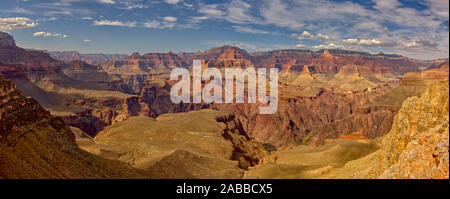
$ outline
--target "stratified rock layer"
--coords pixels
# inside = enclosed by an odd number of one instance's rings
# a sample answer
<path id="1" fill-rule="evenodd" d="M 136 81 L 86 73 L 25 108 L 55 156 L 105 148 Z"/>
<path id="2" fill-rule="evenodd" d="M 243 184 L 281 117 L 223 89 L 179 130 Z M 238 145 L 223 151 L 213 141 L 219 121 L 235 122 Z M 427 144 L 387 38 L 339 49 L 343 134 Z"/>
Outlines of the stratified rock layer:
<path id="1" fill-rule="evenodd" d="M 420 97 L 412 97 L 405 100 L 400 111 L 395 117 L 394 123 L 391 130 L 383 139 L 381 147 L 381 161 L 378 163 L 386 170 L 381 177 L 384 178 L 440 178 L 449 179 L 449 81 L 432 84 Z"/>
<path id="2" fill-rule="evenodd" d="M 42 108 L 34 99 L 24 97 L 22 93 L 16 89 L 15 85 L 10 81 L 5 79 L 0 74 L 0 178 L 140 178 L 145 177 L 136 170 L 123 163 L 117 161 L 109 160 L 96 156 L 82 150 L 76 145 L 74 135 L 61 118 L 52 116 L 49 112 Z"/>

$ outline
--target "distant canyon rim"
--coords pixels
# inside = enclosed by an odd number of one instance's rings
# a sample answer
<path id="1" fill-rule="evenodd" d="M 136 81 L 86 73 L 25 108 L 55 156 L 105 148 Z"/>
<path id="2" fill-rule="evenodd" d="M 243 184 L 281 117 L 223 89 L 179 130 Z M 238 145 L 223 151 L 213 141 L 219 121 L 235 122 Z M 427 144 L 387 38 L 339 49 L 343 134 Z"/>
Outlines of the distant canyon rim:
<path id="1" fill-rule="evenodd" d="M 246 68 L 245 70 L 238 68 L 226 68 L 224 72 L 225 74 L 225 96 L 223 101 L 223 81 L 221 71 L 217 68 L 207 68 L 202 71 L 201 64 L 202 60 L 193 60 L 192 83 L 188 70 L 184 68 L 176 68 L 171 71 L 170 80 L 175 81 L 180 80 L 171 87 L 170 98 L 174 104 L 185 103 L 195 103 L 199 104 L 204 103 L 208 104 L 213 103 L 219 104 L 223 103 L 232 104 L 244 104 L 244 96 L 245 84 L 247 87 L 247 104 L 256 103 L 258 94 L 258 102 L 262 104 L 268 104 L 268 107 L 260 107 L 259 114 L 274 114 L 278 108 L 278 68 L 270 68 L 270 83 L 269 96 L 267 96 L 267 91 L 266 68 L 258 68 L 256 73 L 255 68 Z M 206 84 L 202 87 L 202 81 L 211 81 Z M 192 92 L 193 94 L 191 102 L 191 82 L 193 87 Z M 247 83 L 245 80 L 247 77 Z"/>

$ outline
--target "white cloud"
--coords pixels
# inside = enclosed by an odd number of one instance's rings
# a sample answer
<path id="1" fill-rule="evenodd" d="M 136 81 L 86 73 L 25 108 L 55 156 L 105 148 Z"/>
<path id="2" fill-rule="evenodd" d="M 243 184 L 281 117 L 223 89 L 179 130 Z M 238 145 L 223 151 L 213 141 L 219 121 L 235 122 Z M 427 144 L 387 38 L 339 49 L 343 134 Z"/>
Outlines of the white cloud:
<path id="1" fill-rule="evenodd" d="M 147 22 L 144 23 L 145 28 L 146 27 L 149 28 L 160 28 L 161 24 L 161 23 L 155 20 Z"/>
<path id="2" fill-rule="evenodd" d="M 15 30 L 20 29 L 26 29 L 35 27 L 39 23 L 37 23 L 30 19 L 25 17 L 12 17 L 8 18 L 0 18 L 0 30 L 7 31 Z"/>
<path id="3" fill-rule="evenodd" d="M 99 0 L 100 3 L 111 4 L 115 4 L 115 1 L 113 0 Z"/>
<path id="4" fill-rule="evenodd" d="M 428 14 L 434 15 L 443 20 L 448 20 L 449 18 L 449 1 L 445 0 L 425 0 L 425 4 L 429 7 L 430 10 L 429 10 Z"/>
<path id="5" fill-rule="evenodd" d="M 397 0 L 372 0 L 375 4 L 374 8 L 381 10 L 386 9 L 394 9 L 401 5 L 401 3 Z"/>
<path id="6" fill-rule="evenodd" d="M 84 39 L 86 40 L 83 40 L 83 42 L 88 43 L 92 41 L 88 39 Z"/>
<path id="7" fill-rule="evenodd" d="M 129 27 L 136 27 L 136 22 L 126 22 L 118 21 L 102 20 L 97 20 L 92 24 L 95 26 L 112 26 Z"/>
<path id="8" fill-rule="evenodd" d="M 383 42 L 377 39 L 362 39 L 357 43 L 361 45 L 374 46 L 379 45 Z"/>
<path id="9" fill-rule="evenodd" d="M 424 10 L 413 7 L 409 4 L 403 4 L 398 0 L 373 0 L 372 8 L 369 8 L 370 4 L 346 1 L 339 2 L 327 0 L 262 0 L 259 7 L 259 14 L 263 19 L 254 23 L 260 25 L 272 25 L 297 31 L 303 29 L 309 30 L 308 34 L 294 34 L 290 36 L 302 40 L 319 40 L 323 43 L 331 43 L 335 45 L 326 44 L 314 46 L 318 48 L 333 47 L 341 47 L 362 50 L 394 53 L 424 57 L 430 59 L 444 56 L 449 57 L 444 52 L 448 52 L 448 26 L 444 25 L 448 20 L 448 1 L 442 0 L 423 0 L 416 2 L 429 7 Z"/>
<path id="10" fill-rule="evenodd" d="M 209 5 L 204 5 L 200 6 L 199 10 L 198 11 L 199 13 L 204 14 L 204 17 L 211 18 L 223 18 L 225 16 L 225 12 L 220 9 L 218 4 L 213 4 Z"/>
<path id="11" fill-rule="evenodd" d="M 255 24 L 259 24 L 260 19 L 251 14 L 252 5 L 242 0 L 233 0 L 229 3 L 217 4 L 200 4 L 198 11 L 199 14 L 203 14 L 203 18 L 204 17 L 208 19 L 218 20 L 222 20 L 230 22 L 236 24 L 247 24 L 251 23 Z"/>
<path id="12" fill-rule="evenodd" d="M 311 39 L 315 38 L 314 37 L 314 35 L 313 35 L 307 31 L 303 31 L 301 35 L 298 35 L 294 34 L 293 36 L 300 40 Z"/>
<path id="13" fill-rule="evenodd" d="M 263 30 L 255 29 L 247 27 L 241 26 L 231 26 L 236 29 L 234 30 L 237 32 L 245 33 L 258 34 L 269 34 L 269 32 Z"/>
<path id="14" fill-rule="evenodd" d="M 251 9 L 251 5 L 241 0 L 234 0 L 229 4 L 228 4 L 226 9 L 228 14 L 226 18 L 230 22 L 239 24 L 243 24 L 256 21 L 256 19 L 249 14 L 249 10 Z"/>
<path id="15" fill-rule="evenodd" d="M 265 21 L 264 23 L 278 25 L 276 26 L 284 27 L 297 30 L 298 29 L 302 28 L 305 24 L 301 21 L 296 19 L 297 18 L 296 14 L 290 11 L 288 11 L 288 5 L 283 3 L 279 0 L 267 0 L 264 2 L 266 6 L 263 6 L 260 12 L 262 17 L 266 20 Z"/>
<path id="16" fill-rule="evenodd" d="M 307 31 L 303 31 L 300 35 L 296 34 L 297 33 L 291 34 L 291 37 L 294 37 L 300 40 L 307 40 L 305 39 L 314 40 L 328 40 L 330 39 L 329 36 L 319 33 L 317 35 L 311 34 L 311 33 Z"/>
<path id="17" fill-rule="evenodd" d="M 209 17 L 207 16 L 193 16 L 195 17 L 190 17 L 189 20 L 190 21 L 194 23 L 198 23 L 205 20 L 209 19 Z"/>
<path id="18" fill-rule="evenodd" d="M 357 43 L 360 45 L 372 47 L 394 47 L 398 45 L 398 43 L 397 42 L 393 40 L 389 40 L 373 39 L 359 39 L 361 40 Z"/>
<path id="19" fill-rule="evenodd" d="M 170 22 L 164 21 L 160 22 L 155 20 L 151 20 L 153 21 L 150 21 L 143 23 L 143 26 L 147 28 L 160 29 L 168 28 L 172 28 L 176 25 L 175 24 Z"/>
<path id="20" fill-rule="evenodd" d="M 143 0 L 122 0 L 117 2 L 121 4 L 124 5 L 117 8 L 121 9 L 131 10 L 136 9 L 142 9 L 149 8 L 150 6 L 143 3 Z"/>
<path id="21" fill-rule="evenodd" d="M 333 43 L 328 43 L 330 44 L 325 44 L 313 46 L 313 48 L 318 49 L 332 49 L 343 48 L 343 46 L 337 45 Z"/>
<path id="22" fill-rule="evenodd" d="M 173 22 L 177 21 L 177 18 L 170 16 L 166 16 L 168 17 L 164 17 L 163 20 L 169 22 Z"/>
<path id="23" fill-rule="evenodd" d="M 165 0 L 163 1 L 169 4 L 175 5 L 182 1 L 183 0 Z"/>
<path id="24" fill-rule="evenodd" d="M 359 42 L 359 40 L 354 38 L 348 38 L 350 39 L 346 39 L 342 40 L 343 43 L 352 45 L 360 43 Z"/>
<path id="25" fill-rule="evenodd" d="M 36 37 L 56 37 L 67 38 L 68 36 L 68 35 L 60 33 L 52 33 L 40 31 L 41 32 L 37 32 L 33 33 L 33 36 Z"/>
<path id="26" fill-rule="evenodd" d="M 320 33 L 318 35 L 317 33 L 317 37 L 316 35 L 317 39 L 322 40 L 329 40 L 330 38 L 326 35 L 324 35 Z"/>

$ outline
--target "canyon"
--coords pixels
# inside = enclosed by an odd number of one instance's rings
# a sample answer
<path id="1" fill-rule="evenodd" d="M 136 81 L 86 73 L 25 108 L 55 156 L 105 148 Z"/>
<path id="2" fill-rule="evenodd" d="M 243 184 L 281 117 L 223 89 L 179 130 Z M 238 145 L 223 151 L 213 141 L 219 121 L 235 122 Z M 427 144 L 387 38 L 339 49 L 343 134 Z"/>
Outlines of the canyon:
<path id="1" fill-rule="evenodd" d="M 444 178 L 448 178 L 448 88 L 449 68 L 448 59 L 421 61 L 397 55 L 379 54 L 332 49 L 315 51 L 293 49 L 251 53 L 233 46 L 224 46 L 193 53 L 155 53 L 123 55 L 84 55 L 74 52 L 49 52 L 26 50 L 16 46 L 13 37 L 0 31 L 0 72 L 5 77 L 0 79 L 2 123 L 0 169 L 0 178 Z M 170 80 L 170 73 L 176 66 L 192 71 L 192 61 L 200 58 L 202 70 L 215 67 L 222 72 L 230 68 L 277 68 L 279 72 L 278 112 L 269 115 L 259 114 L 260 103 L 225 104 L 221 103 L 173 103 L 170 98 L 170 89 L 178 80 Z M 29 165 L 15 166 L 26 160 Z M 59 165 L 50 170 L 50 165 Z"/>

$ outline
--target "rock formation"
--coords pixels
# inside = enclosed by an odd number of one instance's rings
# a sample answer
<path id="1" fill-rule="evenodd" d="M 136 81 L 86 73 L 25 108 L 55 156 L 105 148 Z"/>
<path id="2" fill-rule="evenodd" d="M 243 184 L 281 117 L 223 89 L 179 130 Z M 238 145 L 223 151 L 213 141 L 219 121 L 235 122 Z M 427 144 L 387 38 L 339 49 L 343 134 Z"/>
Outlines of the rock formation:
<path id="1" fill-rule="evenodd" d="M 30 96 L 39 101 L 42 105 L 53 113 L 64 117 L 64 121 L 71 125 L 78 127 L 90 134 L 94 135 L 105 126 L 111 124 L 115 121 L 119 121 L 131 116 L 150 116 L 151 112 L 147 105 L 137 96 L 128 94 L 123 92 L 132 93 L 133 88 L 126 84 L 118 77 L 110 75 L 104 72 L 102 68 L 91 65 L 81 61 L 74 61 L 67 63 L 52 59 L 48 54 L 41 51 L 30 51 L 17 47 L 12 37 L 5 33 L 2 33 L 2 39 L 3 47 L 0 47 L 0 72 L 7 78 L 11 80 L 23 91 L 26 96 Z"/>
<path id="2" fill-rule="evenodd" d="M 117 161 L 109 160 L 93 155 L 82 150 L 76 145 L 74 136 L 69 127 L 65 125 L 62 119 L 53 116 L 39 105 L 38 102 L 31 98 L 26 98 L 15 86 L 11 81 L 5 79 L 0 74 L 0 178 L 140 178 L 145 177 L 139 171 Z"/>
<path id="3" fill-rule="evenodd" d="M 96 54 L 81 54 L 76 51 L 65 51 L 57 52 L 59 51 L 54 51 L 52 52 L 48 52 L 50 56 L 54 59 L 61 61 L 67 62 L 76 61 L 83 61 L 89 64 L 94 65 L 99 65 L 103 63 L 119 60 L 123 59 L 129 55 L 123 54 L 100 54 L 102 53 Z"/>
<path id="4" fill-rule="evenodd" d="M 185 113 L 165 114 L 154 119 L 147 117 L 133 117 L 107 127 L 94 138 L 89 141 L 82 139 L 79 143 L 81 148 L 104 157 L 120 160 L 147 171 L 160 177 L 179 178 L 242 178 L 243 169 L 259 164 L 269 153 L 262 144 L 250 138 L 242 131 L 242 127 L 234 119 L 234 115 L 230 113 L 210 110 L 202 110 Z"/>
<path id="5" fill-rule="evenodd" d="M 378 163 L 384 171 L 380 178 L 438 178 L 449 179 L 449 82 L 445 81 L 433 84 L 419 97 L 412 97 L 405 100 L 399 112 L 395 117 L 394 123 L 390 132 L 384 137 L 381 145 L 380 160 Z"/>

